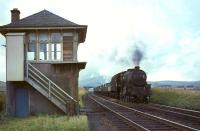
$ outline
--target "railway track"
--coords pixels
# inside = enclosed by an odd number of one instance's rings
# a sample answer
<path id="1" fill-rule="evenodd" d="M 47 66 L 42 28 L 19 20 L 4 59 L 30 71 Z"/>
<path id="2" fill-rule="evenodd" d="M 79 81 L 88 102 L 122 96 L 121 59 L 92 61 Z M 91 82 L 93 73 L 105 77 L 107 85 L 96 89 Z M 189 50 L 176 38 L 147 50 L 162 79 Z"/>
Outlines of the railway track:
<path id="1" fill-rule="evenodd" d="M 133 105 L 135 106 L 131 106 L 131 108 L 144 112 L 150 114 L 164 118 L 171 121 L 175 121 L 180 124 L 185 125 L 192 128 L 200 130 L 200 117 L 198 117 L 198 115 L 200 114 L 196 113 L 197 116 L 194 115 L 194 114 L 192 115 L 191 116 L 192 112 L 188 112 L 188 111 L 184 113 L 183 114 L 182 110 L 178 110 L 174 111 L 170 109 L 172 108 L 163 108 L 151 105 L 137 105 L 139 106 Z"/>
<path id="2" fill-rule="evenodd" d="M 158 116 L 172 121 L 175 121 L 181 124 L 192 127 L 192 128 L 199 129 L 200 131 L 200 112 L 198 111 L 193 110 L 185 109 L 174 107 L 164 105 L 156 104 L 140 104 L 124 103 L 116 99 L 111 98 L 107 97 L 103 97 L 110 100 L 127 106 L 131 108 L 133 108 L 144 112 Z"/>
<path id="3" fill-rule="evenodd" d="M 176 122 L 193 128 L 198 129 L 200 130 L 200 112 L 198 111 L 193 110 L 185 109 L 174 107 L 162 105 L 156 104 L 133 104 L 127 103 L 130 105 L 127 105 L 128 107 L 136 109 L 141 111 L 144 112 L 158 116 L 172 121 L 176 121 Z M 121 104 L 125 104 L 120 101 L 116 99 L 111 99 L 113 98 L 106 97 L 106 99 L 108 99 L 112 101 L 115 101 Z"/>
<path id="4" fill-rule="evenodd" d="M 150 104 L 150 106 L 152 106 L 156 108 L 158 108 L 169 111 L 178 113 L 179 114 L 185 115 L 185 116 L 189 117 L 193 117 L 199 119 L 200 119 L 200 111 L 185 109 L 180 108 L 176 107 L 173 107 L 164 105 L 156 104 Z"/>
<path id="5" fill-rule="evenodd" d="M 119 117 L 117 117 L 108 111 L 101 107 L 101 105 L 100 105 L 93 100 L 88 98 L 88 95 L 86 95 L 85 98 L 85 105 L 87 106 L 88 110 L 86 112 L 88 117 L 90 130 L 93 131 L 127 131 L 137 131 L 138 129 L 134 127 L 131 126 L 131 124 L 127 123 L 128 122 L 124 120 Z"/>
<path id="6" fill-rule="evenodd" d="M 148 130 L 154 131 L 158 131 L 171 130 L 169 131 L 178 130 L 196 131 L 200 130 L 198 123 L 198 122 L 194 124 L 193 118 L 188 119 L 187 122 L 190 122 L 190 124 L 184 124 L 180 123 L 180 118 L 179 116 L 175 116 L 175 117 L 179 117 L 179 121 L 178 122 L 173 119 L 173 121 L 156 115 L 155 109 L 153 110 L 154 109 L 149 110 L 152 112 L 147 112 L 147 107 L 143 106 L 140 106 L 140 108 L 130 107 L 125 106 L 115 102 L 111 101 L 108 100 L 95 95 L 91 95 L 88 97 L 100 105 L 104 108 L 115 114 L 115 116 L 119 117 L 128 123 L 131 127 L 135 127 L 138 130 L 143 130 L 150 131 Z M 188 113 L 187 115 L 192 116 L 194 116 Z M 170 115 L 168 114 L 166 113 L 166 115 Z M 158 113 L 159 115 L 161 114 L 159 113 Z M 192 122 L 189 121 L 192 120 Z M 197 119 L 199 118 L 194 118 Z"/>

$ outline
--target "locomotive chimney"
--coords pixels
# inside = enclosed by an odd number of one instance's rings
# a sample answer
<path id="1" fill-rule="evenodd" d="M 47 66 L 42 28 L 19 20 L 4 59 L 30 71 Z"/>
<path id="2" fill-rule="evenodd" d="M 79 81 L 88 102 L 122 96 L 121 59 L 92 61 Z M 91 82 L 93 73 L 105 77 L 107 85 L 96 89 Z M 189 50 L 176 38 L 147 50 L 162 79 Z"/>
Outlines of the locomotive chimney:
<path id="1" fill-rule="evenodd" d="M 13 10 L 11 10 L 11 22 L 13 23 L 17 22 L 20 18 L 20 12 L 17 8 L 13 8 Z"/>
<path id="2" fill-rule="evenodd" d="M 139 66 L 135 66 L 135 69 L 139 70 L 141 68 Z"/>

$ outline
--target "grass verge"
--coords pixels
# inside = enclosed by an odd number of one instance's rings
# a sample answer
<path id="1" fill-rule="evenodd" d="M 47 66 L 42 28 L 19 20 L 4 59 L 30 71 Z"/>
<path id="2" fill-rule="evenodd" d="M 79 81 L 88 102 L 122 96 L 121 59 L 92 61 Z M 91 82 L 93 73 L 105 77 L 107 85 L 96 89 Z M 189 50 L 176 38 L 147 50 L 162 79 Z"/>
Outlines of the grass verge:
<path id="1" fill-rule="evenodd" d="M 81 108 L 82 108 L 84 104 L 83 103 L 83 97 L 86 93 L 86 89 L 81 87 L 79 87 L 79 101 L 80 99 L 79 104 Z"/>
<path id="2" fill-rule="evenodd" d="M 5 93 L 4 92 L 0 92 L 0 112 L 4 109 L 5 105 Z"/>
<path id="3" fill-rule="evenodd" d="M 33 116 L 26 118 L 18 118 L 8 117 L 3 121 L 0 122 L 0 130 L 5 131 L 88 131 L 88 124 L 87 117 L 85 116 L 77 116 L 73 117 L 61 116 L 55 116 L 57 115 L 50 116 L 46 115 L 48 116 Z"/>
<path id="4" fill-rule="evenodd" d="M 179 107 L 184 108 L 200 110 L 200 91 L 198 90 L 186 90 L 182 89 L 168 88 L 153 88 L 152 91 L 151 102 L 154 103 L 162 104 L 166 105 Z"/>

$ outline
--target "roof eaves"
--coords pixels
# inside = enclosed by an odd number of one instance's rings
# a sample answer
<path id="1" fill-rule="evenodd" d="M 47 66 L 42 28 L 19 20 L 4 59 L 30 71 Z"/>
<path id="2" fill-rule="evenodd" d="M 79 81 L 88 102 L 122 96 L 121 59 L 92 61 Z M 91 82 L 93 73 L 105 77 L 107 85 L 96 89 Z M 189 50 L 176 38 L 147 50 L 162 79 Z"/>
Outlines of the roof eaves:
<path id="1" fill-rule="evenodd" d="M 24 30 L 29 29 L 76 29 L 83 28 L 87 28 L 87 26 L 85 25 L 80 25 L 76 26 L 40 26 L 42 27 L 38 26 L 31 26 L 27 27 L 23 26 L 19 27 L 20 26 L 0 26 L 0 29 L 4 29 L 2 30 L 6 29 L 10 29 L 8 30 L 13 29 L 19 30 L 24 29 L 22 30 L 26 29 Z"/>

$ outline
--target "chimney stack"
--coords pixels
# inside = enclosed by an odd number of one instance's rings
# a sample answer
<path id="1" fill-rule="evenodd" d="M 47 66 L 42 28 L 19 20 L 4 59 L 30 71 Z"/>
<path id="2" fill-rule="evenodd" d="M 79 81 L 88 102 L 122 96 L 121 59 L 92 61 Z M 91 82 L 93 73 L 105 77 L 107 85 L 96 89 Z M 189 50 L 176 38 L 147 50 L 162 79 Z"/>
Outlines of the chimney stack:
<path id="1" fill-rule="evenodd" d="M 141 68 L 139 66 L 135 66 L 135 69 L 139 70 Z"/>
<path id="2" fill-rule="evenodd" d="M 20 18 L 20 12 L 17 8 L 13 8 L 13 10 L 11 10 L 11 22 L 13 23 L 17 22 Z"/>

